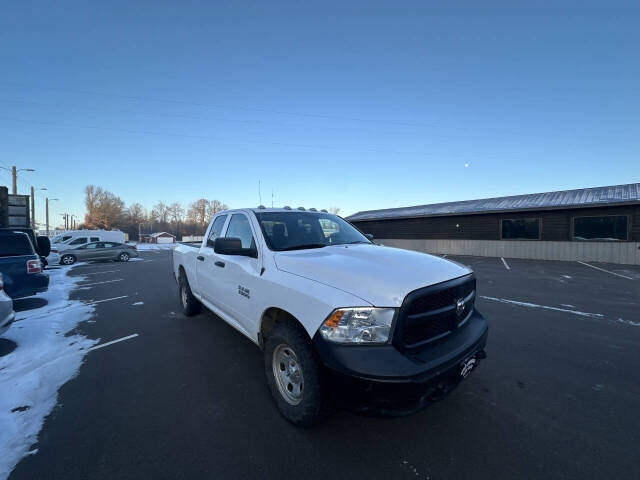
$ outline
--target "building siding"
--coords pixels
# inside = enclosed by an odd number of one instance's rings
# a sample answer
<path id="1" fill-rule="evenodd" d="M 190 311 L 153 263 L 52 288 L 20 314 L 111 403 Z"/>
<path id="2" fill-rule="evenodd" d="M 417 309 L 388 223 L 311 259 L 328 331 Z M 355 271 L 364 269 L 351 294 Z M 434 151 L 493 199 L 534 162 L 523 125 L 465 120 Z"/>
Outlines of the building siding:
<path id="1" fill-rule="evenodd" d="M 629 219 L 628 228 L 628 241 L 640 241 L 640 205 L 625 206 L 590 208 L 575 208 L 571 209 L 482 214 L 451 215 L 430 217 L 360 221 L 351 222 L 363 232 L 373 234 L 374 238 L 395 239 L 435 239 L 470 240 L 500 240 L 500 223 L 502 219 L 541 218 L 541 241 L 570 241 L 572 236 L 572 218 L 579 216 L 615 215 L 627 215 Z"/>

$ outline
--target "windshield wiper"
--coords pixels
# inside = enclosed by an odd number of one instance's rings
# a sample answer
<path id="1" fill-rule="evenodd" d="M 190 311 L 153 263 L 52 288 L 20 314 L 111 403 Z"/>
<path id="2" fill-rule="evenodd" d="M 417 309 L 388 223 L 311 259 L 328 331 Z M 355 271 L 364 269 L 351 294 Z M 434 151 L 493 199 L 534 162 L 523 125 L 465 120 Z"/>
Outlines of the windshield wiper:
<path id="1" fill-rule="evenodd" d="M 322 248 L 328 245 L 324 244 L 316 243 L 311 243 L 313 244 L 307 244 L 291 246 L 280 250 L 281 251 L 301 250 L 302 249 Z"/>
<path id="2" fill-rule="evenodd" d="M 361 240 L 356 240 L 358 241 L 347 242 L 347 244 L 370 244 L 373 242 Z"/>

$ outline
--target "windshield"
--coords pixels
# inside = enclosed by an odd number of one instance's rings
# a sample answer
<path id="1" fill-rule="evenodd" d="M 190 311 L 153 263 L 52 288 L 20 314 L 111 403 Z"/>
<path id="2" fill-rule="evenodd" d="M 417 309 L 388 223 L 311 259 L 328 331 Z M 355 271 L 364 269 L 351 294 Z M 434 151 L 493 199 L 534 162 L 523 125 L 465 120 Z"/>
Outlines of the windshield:
<path id="1" fill-rule="evenodd" d="M 59 236 L 55 236 L 51 241 L 51 243 L 61 243 L 66 241 L 72 238 L 70 235 L 57 235 Z"/>
<path id="2" fill-rule="evenodd" d="M 321 213 L 297 211 L 289 212 L 260 212 L 256 214 L 270 250 L 280 251 L 313 248 L 320 248 L 331 245 L 338 245 L 362 243 L 371 243 L 366 237 L 350 224 L 336 215 Z"/>

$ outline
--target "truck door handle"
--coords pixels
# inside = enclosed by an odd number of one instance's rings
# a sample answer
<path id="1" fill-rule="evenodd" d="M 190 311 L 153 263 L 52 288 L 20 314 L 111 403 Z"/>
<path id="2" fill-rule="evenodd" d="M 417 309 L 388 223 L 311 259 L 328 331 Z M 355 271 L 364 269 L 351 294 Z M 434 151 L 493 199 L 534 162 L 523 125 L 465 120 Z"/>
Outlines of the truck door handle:
<path id="1" fill-rule="evenodd" d="M 225 263 L 221 261 L 217 261 L 213 264 L 219 267 L 223 268 L 225 267 Z"/>
<path id="2" fill-rule="evenodd" d="M 202 261 L 203 261 L 205 260 L 204 256 L 199 256 L 201 255 L 197 256 L 197 260 Z"/>

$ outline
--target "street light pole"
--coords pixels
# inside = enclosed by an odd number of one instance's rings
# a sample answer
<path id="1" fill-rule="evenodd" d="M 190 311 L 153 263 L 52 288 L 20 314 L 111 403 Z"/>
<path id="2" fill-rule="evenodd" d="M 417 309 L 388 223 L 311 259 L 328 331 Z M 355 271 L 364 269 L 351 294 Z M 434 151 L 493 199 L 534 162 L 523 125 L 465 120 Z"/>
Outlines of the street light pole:
<path id="1" fill-rule="evenodd" d="M 35 210 L 35 190 L 47 191 L 46 190 L 48 189 L 44 188 L 40 188 L 36 189 L 32 186 L 31 187 L 31 210 L 32 228 L 35 230 L 37 227 L 36 223 Z"/>
<path id="2" fill-rule="evenodd" d="M 49 202 L 50 200 L 47 196 L 46 198 L 46 235 L 49 236 Z M 56 201 L 58 200 L 56 197 L 55 199 L 51 199 L 51 201 Z"/>
<path id="3" fill-rule="evenodd" d="M 12 180 L 12 194 L 16 195 L 17 193 L 17 173 L 20 171 L 27 171 L 32 172 L 36 170 L 30 168 L 22 169 L 17 169 L 17 167 L 16 166 L 12 166 L 11 170 Z M 0 167 L 1 168 L 6 170 L 10 170 L 9 169 L 4 167 Z"/>

